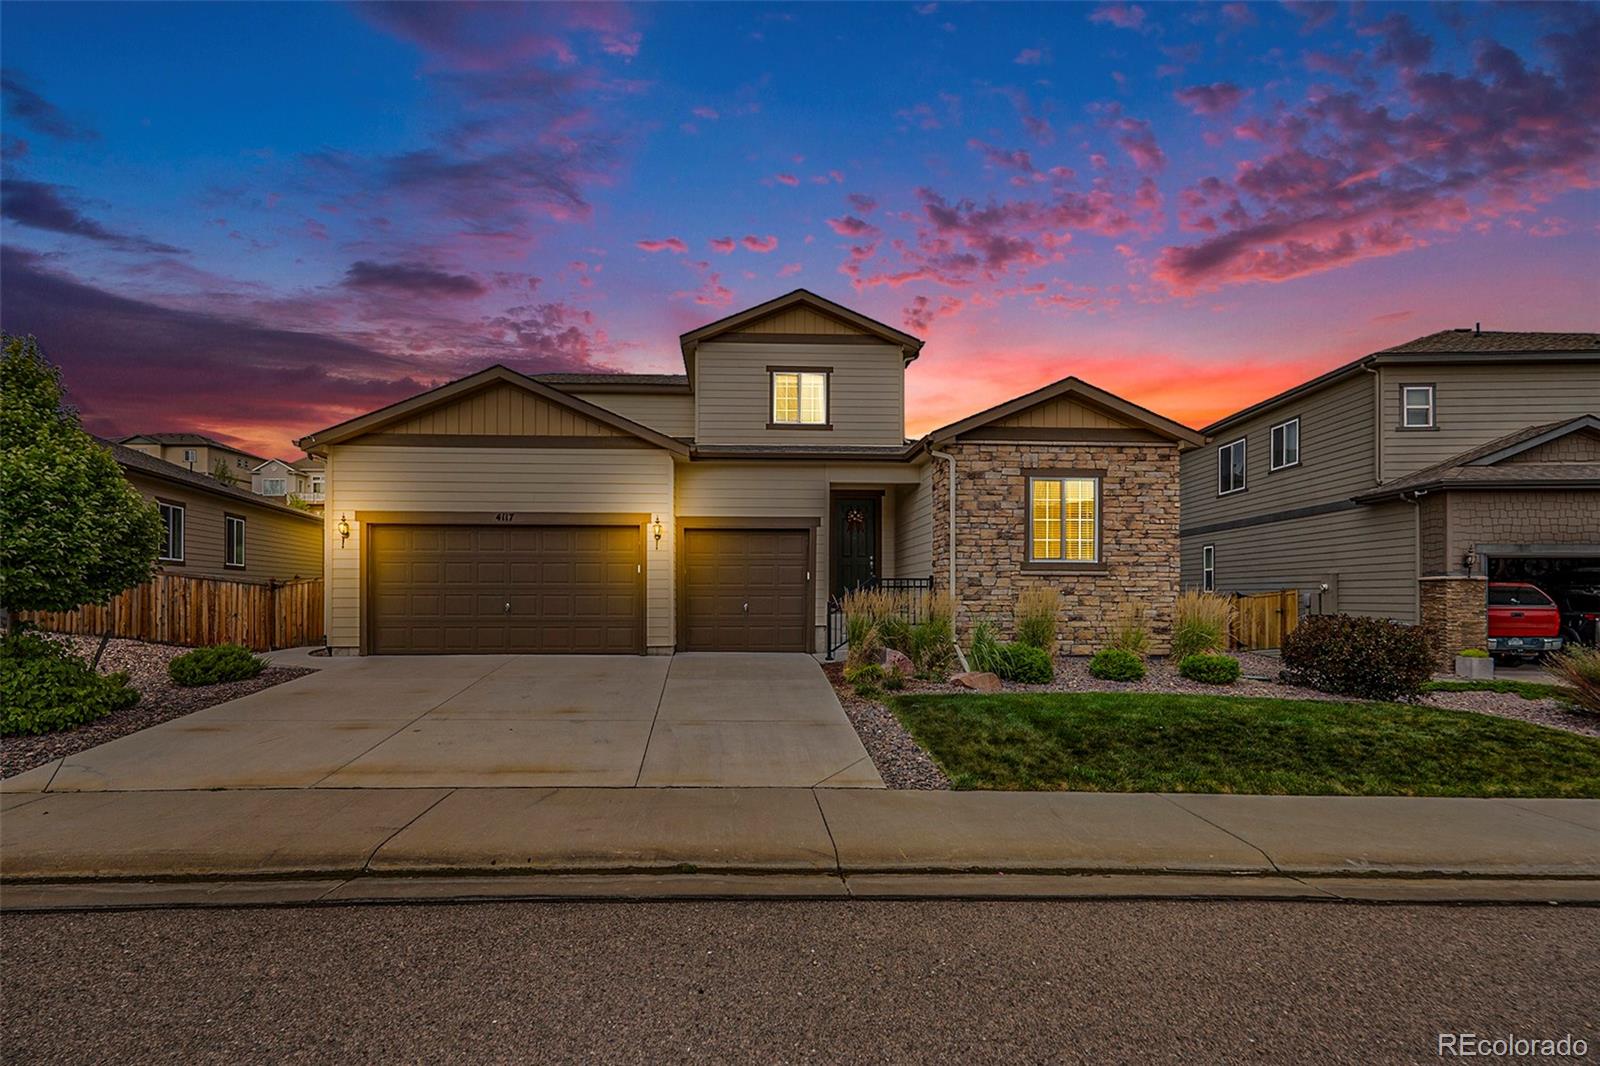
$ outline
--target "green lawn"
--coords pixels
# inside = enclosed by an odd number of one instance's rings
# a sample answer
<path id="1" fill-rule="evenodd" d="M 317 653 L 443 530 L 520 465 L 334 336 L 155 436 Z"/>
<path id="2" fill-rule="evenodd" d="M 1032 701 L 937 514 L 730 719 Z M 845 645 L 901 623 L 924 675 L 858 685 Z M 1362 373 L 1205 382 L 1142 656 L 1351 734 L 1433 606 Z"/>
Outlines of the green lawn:
<path id="1" fill-rule="evenodd" d="M 1470 691 L 1488 691 L 1500 693 L 1514 693 L 1527 700 L 1554 699 L 1571 700 L 1573 689 L 1561 685 L 1546 683 L 1496 678 L 1492 679 L 1469 679 L 1425 682 L 1422 687 L 1425 692 Z"/>
<path id="2" fill-rule="evenodd" d="M 1141 693 L 1041 693 L 984 695 L 905 695 L 889 700 L 894 713 L 960 789 L 1352 795 L 1600 797 L 1600 740 L 1487 715 L 1419 706 Z"/>

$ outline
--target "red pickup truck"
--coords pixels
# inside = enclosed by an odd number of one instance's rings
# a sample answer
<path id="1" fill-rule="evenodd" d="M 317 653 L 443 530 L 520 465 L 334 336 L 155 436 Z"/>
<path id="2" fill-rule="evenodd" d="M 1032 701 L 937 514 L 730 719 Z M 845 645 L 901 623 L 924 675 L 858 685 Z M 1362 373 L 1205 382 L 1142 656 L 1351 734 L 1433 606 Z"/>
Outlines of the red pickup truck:
<path id="1" fill-rule="evenodd" d="M 1504 582 L 1491 582 L 1488 587 L 1488 650 L 1498 660 L 1521 658 L 1533 659 L 1546 652 L 1559 650 L 1562 646 L 1560 611 L 1553 600 L 1532 584 Z"/>

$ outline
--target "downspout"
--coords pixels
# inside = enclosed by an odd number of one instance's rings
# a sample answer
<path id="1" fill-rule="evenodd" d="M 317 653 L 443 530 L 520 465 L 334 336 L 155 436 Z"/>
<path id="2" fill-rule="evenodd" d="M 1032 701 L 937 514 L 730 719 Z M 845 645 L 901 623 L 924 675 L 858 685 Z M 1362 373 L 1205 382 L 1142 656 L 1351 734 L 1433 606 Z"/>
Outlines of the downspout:
<path id="1" fill-rule="evenodd" d="M 1413 556 L 1413 576 L 1414 624 L 1420 625 L 1423 623 L 1420 591 L 1422 574 L 1422 554 L 1421 547 L 1422 537 L 1420 507 L 1420 498 L 1428 493 L 1425 490 L 1408 493 L 1401 493 L 1401 500 L 1408 500 L 1413 505 L 1414 523 Z"/>
<path id="2" fill-rule="evenodd" d="M 945 461 L 947 465 L 948 495 L 947 544 L 948 566 L 948 587 L 953 613 L 956 609 L 956 462 L 953 455 L 938 450 L 930 443 L 928 447 L 929 455 Z M 967 672 L 969 667 L 958 640 L 953 643 L 963 671 Z"/>
<path id="3" fill-rule="evenodd" d="M 1382 449 L 1383 415 L 1381 371 L 1370 366 L 1365 366 L 1362 370 L 1373 375 L 1374 395 L 1373 407 L 1374 423 L 1374 485 L 1382 484 Z"/>

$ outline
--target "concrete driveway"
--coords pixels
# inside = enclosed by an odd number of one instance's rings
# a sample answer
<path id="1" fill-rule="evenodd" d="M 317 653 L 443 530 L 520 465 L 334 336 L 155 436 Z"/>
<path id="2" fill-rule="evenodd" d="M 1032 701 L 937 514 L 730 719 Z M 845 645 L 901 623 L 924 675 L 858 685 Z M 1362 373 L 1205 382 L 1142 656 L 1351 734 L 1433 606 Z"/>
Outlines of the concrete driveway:
<path id="1" fill-rule="evenodd" d="M 815 660 L 800 654 L 687 654 L 670 657 L 606 656 L 477 656 L 308 659 L 318 673 L 139 732 L 73 756 L 27 775 L 48 774 L 51 792 L 252 788 L 416 788 L 544 786 L 883 787 L 883 783 Z"/>

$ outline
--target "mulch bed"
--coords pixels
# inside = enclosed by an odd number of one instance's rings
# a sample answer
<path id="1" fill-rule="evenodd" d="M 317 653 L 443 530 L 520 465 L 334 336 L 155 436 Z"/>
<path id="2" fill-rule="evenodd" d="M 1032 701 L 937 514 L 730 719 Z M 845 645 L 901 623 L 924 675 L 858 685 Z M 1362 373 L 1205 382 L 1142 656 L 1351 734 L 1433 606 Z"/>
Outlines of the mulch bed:
<path id="1" fill-rule="evenodd" d="M 101 673 L 125 671 L 142 698 L 135 705 L 74 729 L 39 735 L 19 735 L 0 738 L 0 778 L 10 777 L 30 769 L 199 710 L 290 681 L 316 671 L 295 667 L 270 666 L 254 679 L 194 688 L 176 687 L 167 676 L 168 661 L 192 649 L 113 638 L 100 661 Z M 98 647 L 99 638 L 58 636 L 87 661 Z"/>

